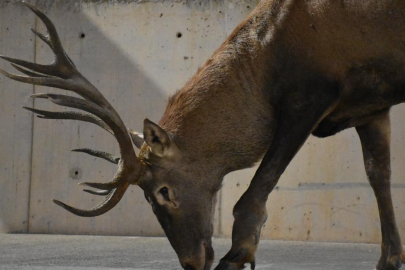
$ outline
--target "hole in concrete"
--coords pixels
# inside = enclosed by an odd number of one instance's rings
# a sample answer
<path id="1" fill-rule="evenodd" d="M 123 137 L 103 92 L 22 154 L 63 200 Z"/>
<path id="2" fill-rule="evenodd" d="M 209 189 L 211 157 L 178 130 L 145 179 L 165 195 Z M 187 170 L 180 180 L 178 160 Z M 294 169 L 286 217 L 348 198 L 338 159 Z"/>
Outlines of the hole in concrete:
<path id="1" fill-rule="evenodd" d="M 72 168 L 69 173 L 70 178 L 73 179 L 80 179 L 82 175 L 82 173 L 81 169 L 77 168 Z"/>
<path id="2" fill-rule="evenodd" d="M 182 37 L 182 33 L 180 32 L 179 32 L 176 34 L 177 38 L 181 38 Z"/>
<path id="3" fill-rule="evenodd" d="M 85 38 L 85 34 L 83 33 L 82 33 L 80 34 L 80 38 L 83 38 L 81 39 Z"/>

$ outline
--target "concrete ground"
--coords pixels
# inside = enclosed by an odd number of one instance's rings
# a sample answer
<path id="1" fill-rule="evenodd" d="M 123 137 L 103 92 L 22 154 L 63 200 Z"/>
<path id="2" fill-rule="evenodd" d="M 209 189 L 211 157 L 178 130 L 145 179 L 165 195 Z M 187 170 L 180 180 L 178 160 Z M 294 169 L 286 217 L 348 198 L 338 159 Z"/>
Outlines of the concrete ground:
<path id="1" fill-rule="evenodd" d="M 44 235 L 0 235 L 0 269 L 15 270 L 90 270 L 124 269 L 128 270 L 181 269 L 175 254 L 166 238 L 121 237 Z M 306 243 L 299 242 L 261 241 L 257 257 L 257 269 L 300 270 L 354 270 L 372 270 L 379 257 L 379 245 L 354 244 Z M 220 239 L 214 239 L 214 245 L 217 261 L 225 254 L 230 246 L 230 240 Z"/>

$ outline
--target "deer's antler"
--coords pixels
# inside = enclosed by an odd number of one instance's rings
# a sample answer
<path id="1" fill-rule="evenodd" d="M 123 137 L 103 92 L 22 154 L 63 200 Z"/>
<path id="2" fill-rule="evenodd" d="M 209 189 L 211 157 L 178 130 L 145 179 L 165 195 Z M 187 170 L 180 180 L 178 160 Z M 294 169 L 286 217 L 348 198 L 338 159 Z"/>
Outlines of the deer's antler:
<path id="1" fill-rule="evenodd" d="M 63 48 L 54 25 L 46 15 L 31 5 L 24 2 L 44 23 L 49 34 L 45 36 L 32 29 L 32 31 L 50 47 L 55 55 L 55 61 L 49 65 L 43 65 L 3 56 L 0 57 L 10 62 L 13 67 L 27 76 L 22 76 L 8 73 L 0 69 L 0 73 L 14 80 L 21 82 L 58 88 L 75 92 L 85 99 L 56 94 L 35 94 L 30 97 L 47 99 L 58 105 L 79 109 L 87 113 L 75 112 L 52 112 L 30 108 L 25 108 L 35 113 L 41 118 L 50 119 L 71 119 L 94 123 L 106 130 L 115 136 L 120 147 L 121 158 L 114 157 L 108 153 L 87 149 L 75 149 L 71 151 L 87 153 L 94 156 L 103 158 L 118 165 L 118 170 L 113 180 L 108 183 L 79 183 L 90 187 L 100 189 L 100 191 L 83 190 L 90 193 L 98 195 L 107 195 L 104 201 L 91 210 L 80 210 L 67 205 L 57 200 L 53 200 L 56 204 L 78 216 L 91 217 L 103 214 L 112 209 L 121 199 L 130 184 L 136 184 L 143 173 L 145 165 L 137 157 L 133 148 L 131 138 L 123 122 L 116 111 L 100 92 L 79 72 Z"/>

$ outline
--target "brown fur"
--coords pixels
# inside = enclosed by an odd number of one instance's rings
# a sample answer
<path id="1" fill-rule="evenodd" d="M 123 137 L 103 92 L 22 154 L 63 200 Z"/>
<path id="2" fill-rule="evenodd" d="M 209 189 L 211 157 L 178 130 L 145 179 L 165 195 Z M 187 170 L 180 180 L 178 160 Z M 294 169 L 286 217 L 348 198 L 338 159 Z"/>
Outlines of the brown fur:
<path id="1" fill-rule="evenodd" d="M 184 196 L 191 196 L 196 200 L 211 201 L 225 174 L 231 171 L 247 167 L 264 158 L 249 188 L 234 208 L 235 219 L 232 248 L 216 269 L 241 269 L 246 261 L 253 264 L 262 225 L 266 218 L 265 201 L 287 165 L 310 133 L 322 137 L 329 136 L 349 127 L 359 127 L 363 143 L 369 137 L 384 144 L 383 137 L 372 137 L 376 129 L 360 128 L 378 121 L 386 122 L 388 118 L 382 118 L 390 107 L 404 101 L 405 27 L 405 2 L 398 1 L 367 0 L 363 1 L 347 0 L 338 1 L 268 0 L 261 2 L 252 14 L 243 22 L 236 29 L 182 90 L 170 98 L 165 112 L 159 124 L 170 136 L 178 150 L 176 158 L 153 158 L 152 147 L 143 147 L 143 155 L 152 157 L 151 166 L 158 163 L 163 172 L 181 172 L 174 181 L 166 174 L 156 174 L 153 182 L 170 187 L 175 181 L 177 192 Z M 393 209 L 385 207 L 388 202 L 379 200 L 381 211 L 387 211 L 390 221 L 382 214 L 383 234 L 394 233 L 394 240 L 383 237 L 383 253 L 377 270 L 393 269 L 405 261 L 394 219 Z M 169 234 L 168 238 L 173 242 L 185 269 L 210 269 L 207 264 L 202 268 L 201 257 L 197 255 L 183 259 L 181 245 L 189 245 L 187 240 L 177 234 Z M 387 147 L 374 150 L 374 155 L 387 156 Z M 183 214 L 188 211 L 199 212 L 197 208 L 192 209 L 184 202 Z M 385 174 L 374 181 L 389 181 L 389 175 Z M 367 168 L 368 175 L 373 175 L 377 171 Z M 209 190 L 205 197 L 198 193 Z M 203 218 L 211 220 L 212 216 L 207 215 Z M 193 226 L 194 222 L 188 221 L 188 225 Z M 385 251 L 391 247 L 391 253 Z M 191 181 L 194 185 L 185 184 Z"/>

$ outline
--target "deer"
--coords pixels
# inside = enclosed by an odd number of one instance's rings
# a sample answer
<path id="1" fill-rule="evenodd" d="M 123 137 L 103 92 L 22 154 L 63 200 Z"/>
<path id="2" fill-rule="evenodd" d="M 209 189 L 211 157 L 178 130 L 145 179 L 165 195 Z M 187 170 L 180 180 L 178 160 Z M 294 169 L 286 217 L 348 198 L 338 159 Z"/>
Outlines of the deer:
<path id="1" fill-rule="evenodd" d="M 76 215 L 84 217 L 95 217 L 110 211 L 122 198 L 129 185 L 138 185 L 143 191 L 177 256 L 182 267 L 187 270 L 210 270 L 215 257 L 212 243 L 215 196 L 225 175 L 233 171 L 249 167 L 261 162 L 250 184 L 233 209 L 232 247 L 220 261 L 215 270 L 241 270 L 246 263 L 255 269 L 255 254 L 259 243 L 261 229 L 267 218 L 266 201 L 286 168 L 309 136 L 327 137 L 349 128 L 355 128 L 361 141 L 366 173 L 377 200 L 382 232 L 381 256 L 376 266 L 377 270 L 400 269 L 405 262 L 405 255 L 396 223 L 390 186 L 390 108 L 405 101 L 405 2 L 398 0 L 323 0 L 262 0 L 246 20 L 242 22 L 180 91 L 176 92 L 169 100 L 165 111 L 158 124 L 145 118 L 142 134 L 126 128 L 118 114 L 97 88 L 80 73 L 63 48 L 55 27 L 49 18 L 30 4 L 25 3 L 45 24 L 48 35 L 32 31 L 51 48 L 55 55 L 55 61 L 48 66 L 4 56 L 0 56 L 24 75 L 13 74 L 0 70 L 8 78 L 25 83 L 58 88 L 76 93 L 79 97 L 56 94 L 36 94 L 31 97 L 46 99 L 58 105 L 81 110 L 57 112 L 26 108 L 44 119 L 67 119 L 83 121 L 98 125 L 116 138 L 121 156 L 117 157 L 105 152 L 88 149 L 73 150 L 96 156 L 118 165 L 117 173 L 110 183 L 79 183 L 94 189 L 84 191 L 106 198 L 91 210 L 78 209 L 55 200 L 56 204 Z"/>

